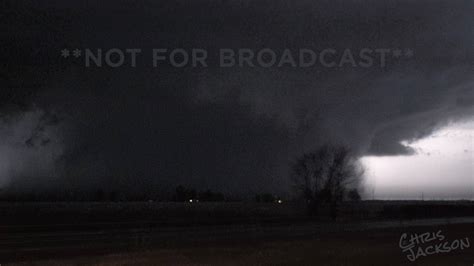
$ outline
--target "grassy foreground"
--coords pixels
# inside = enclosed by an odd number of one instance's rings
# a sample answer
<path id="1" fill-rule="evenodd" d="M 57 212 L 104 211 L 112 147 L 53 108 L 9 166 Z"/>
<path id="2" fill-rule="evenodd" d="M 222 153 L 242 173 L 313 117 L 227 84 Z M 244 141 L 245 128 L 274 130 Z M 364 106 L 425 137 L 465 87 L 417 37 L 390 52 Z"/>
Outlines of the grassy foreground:
<path id="1" fill-rule="evenodd" d="M 361 231 L 356 232 L 324 233 L 318 236 L 303 238 L 304 239 L 255 241 L 243 243 L 234 242 L 222 243 L 210 243 L 202 246 L 192 247 L 156 248 L 154 249 L 91 257 L 87 255 L 73 259 L 63 260 L 52 260 L 20 263 L 14 265 L 474 265 L 474 248 L 470 247 L 463 250 L 454 250 L 448 253 L 440 253 L 418 258 L 415 262 L 410 262 L 402 252 L 399 246 L 399 240 L 402 233 L 418 233 L 433 232 L 441 230 L 449 241 L 468 237 L 470 241 L 474 240 L 474 224 L 458 224 L 456 225 L 430 226 Z M 433 244 L 440 243 L 434 240 Z"/>

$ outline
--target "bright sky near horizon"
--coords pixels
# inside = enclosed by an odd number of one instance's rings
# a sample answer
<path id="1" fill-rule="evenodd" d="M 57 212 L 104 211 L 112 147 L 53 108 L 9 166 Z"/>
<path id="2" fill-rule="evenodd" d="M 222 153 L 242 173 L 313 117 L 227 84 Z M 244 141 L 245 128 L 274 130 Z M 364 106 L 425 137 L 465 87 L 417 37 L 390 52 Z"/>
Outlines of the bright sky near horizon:
<path id="1" fill-rule="evenodd" d="M 474 121 L 452 124 L 436 132 L 430 136 L 407 145 L 414 148 L 417 152 L 414 156 L 365 157 L 362 160 L 367 169 L 367 175 L 366 179 L 367 189 L 367 198 L 384 199 L 423 199 L 427 200 L 436 199 L 474 199 Z"/>

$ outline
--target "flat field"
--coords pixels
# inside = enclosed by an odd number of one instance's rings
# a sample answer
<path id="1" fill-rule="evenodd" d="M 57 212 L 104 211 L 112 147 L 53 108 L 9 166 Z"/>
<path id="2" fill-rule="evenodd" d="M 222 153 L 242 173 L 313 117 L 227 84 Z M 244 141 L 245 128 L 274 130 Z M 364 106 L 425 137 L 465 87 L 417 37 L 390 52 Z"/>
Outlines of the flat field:
<path id="1" fill-rule="evenodd" d="M 173 203 L 130 203 L 0 203 L 0 264 L 13 263 L 23 265 L 404 265 L 472 265 L 474 261 L 474 251 L 472 247 L 422 255 L 412 263 L 398 245 L 402 233 L 415 234 L 442 232 L 445 239 L 419 244 L 422 248 L 462 239 L 474 240 L 474 215 L 470 215 L 474 204 L 467 202 L 362 202 L 352 206 L 348 205 L 342 206 L 338 221 L 306 216 L 304 207 L 293 203 L 275 204 L 237 203 L 201 203 L 197 204 Z"/>

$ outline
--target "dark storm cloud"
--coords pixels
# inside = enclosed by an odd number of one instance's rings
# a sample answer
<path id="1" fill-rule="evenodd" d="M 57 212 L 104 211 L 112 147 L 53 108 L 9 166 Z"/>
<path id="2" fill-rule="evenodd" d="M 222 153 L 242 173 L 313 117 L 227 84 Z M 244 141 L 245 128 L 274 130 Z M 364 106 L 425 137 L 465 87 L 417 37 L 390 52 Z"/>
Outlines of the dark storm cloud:
<path id="1" fill-rule="evenodd" d="M 13 158 L 28 153 L 31 159 L 3 167 L 1 178 L 20 185 L 32 178 L 45 186 L 94 187 L 107 185 L 139 191 L 145 188 L 169 188 L 181 183 L 229 191 L 285 190 L 288 186 L 286 165 L 294 156 L 328 142 L 347 144 L 362 154 L 391 155 L 413 153 L 403 144 L 428 135 L 448 122 L 473 116 L 473 38 L 472 1 L 298 1 L 294 3 L 282 1 L 100 1 L 83 1 L 74 4 L 64 1 L 33 2 L 9 1 L 2 10 L 1 40 L 9 40 L 2 47 L 1 86 L 5 93 L 1 95 L 3 127 L 6 131 L 19 128 L 2 139 L 2 158 Z M 356 68 L 290 68 L 219 68 L 214 63 L 205 68 L 172 68 L 165 65 L 155 69 L 141 65 L 136 68 L 88 68 L 60 58 L 59 51 L 65 48 L 80 48 L 203 48 L 211 52 L 223 48 L 249 48 L 257 50 L 267 47 L 275 50 L 308 48 L 312 49 L 409 48 L 416 54 L 409 60 L 394 60 L 389 56 L 386 67 Z M 49 161 L 37 172 L 39 158 Z M 48 120 L 59 116 L 57 124 Z"/>

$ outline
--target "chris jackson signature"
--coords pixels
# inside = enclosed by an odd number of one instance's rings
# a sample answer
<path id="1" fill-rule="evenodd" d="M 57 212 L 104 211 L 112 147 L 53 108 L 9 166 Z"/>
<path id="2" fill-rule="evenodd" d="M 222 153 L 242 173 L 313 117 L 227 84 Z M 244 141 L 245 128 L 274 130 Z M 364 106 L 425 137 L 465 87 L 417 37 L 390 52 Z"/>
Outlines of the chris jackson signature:
<path id="1" fill-rule="evenodd" d="M 441 229 L 436 232 L 429 232 L 418 234 L 411 234 L 403 233 L 400 238 L 399 243 L 399 247 L 401 248 L 402 252 L 406 254 L 407 259 L 412 262 L 421 257 L 425 257 L 431 255 L 441 253 L 448 253 L 454 250 L 458 249 L 462 250 L 470 247 L 470 242 L 468 237 L 451 241 L 446 240 L 446 237 L 443 235 Z"/>

